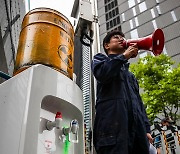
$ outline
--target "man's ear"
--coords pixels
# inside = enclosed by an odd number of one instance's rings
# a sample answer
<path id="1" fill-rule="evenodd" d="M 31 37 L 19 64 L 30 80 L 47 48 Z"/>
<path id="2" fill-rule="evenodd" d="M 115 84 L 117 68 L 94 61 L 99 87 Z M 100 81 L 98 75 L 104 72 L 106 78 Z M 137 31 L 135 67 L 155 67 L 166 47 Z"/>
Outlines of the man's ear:
<path id="1" fill-rule="evenodd" d="M 109 43 L 105 43 L 104 46 L 106 50 L 109 50 Z"/>

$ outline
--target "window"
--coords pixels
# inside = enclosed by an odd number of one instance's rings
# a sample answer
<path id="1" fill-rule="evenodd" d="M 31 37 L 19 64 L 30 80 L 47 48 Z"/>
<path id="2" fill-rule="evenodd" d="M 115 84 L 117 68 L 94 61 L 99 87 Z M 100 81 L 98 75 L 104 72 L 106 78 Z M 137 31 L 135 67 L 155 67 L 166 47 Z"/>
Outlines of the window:
<path id="1" fill-rule="evenodd" d="M 110 10 L 109 15 L 109 19 L 112 18 L 112 12 Z"/>
<path id="2" fill-rule="evenodd" d="M 111 0 L 107 0 L 105 2 L 106 5 L 105 5 L 105 12 L 107 12 L 116 7 L 117 7 L 117 0 L 114 0 L 111 3 L 108 3 L 108 2 L 110 2 Z M 107 3 L 106 2 L 107 1 Z M 108 3 L 108 4 L 107 3 Z"/>
<path id="3" fill-rule="evenodd" d="M 116 18 L 114 19 L 113 20 L 113 25 L 116 26 L 117 24 Z"/>
<path id="4" fill-rule="evenodd" d="M 112 30 L 117 30 L 121 31 L 121 26 L 119 26 L 115 28 Z"/>
<path id="5" fill-rule="evenodd" d="M 153 19 L 154 18 L 156 17 L 154 10 L 155 9 L 151 9 L 151 13 Z"/>
<path id="6" fill-rule="evenodd" d="M 156 6 L 157 11 L 160 16 L 162 14 L 159 6 Z"/>
<path id="7" fill-rule="evenodd" d="M 135 17 L 136 15 L 136 11 L 135 7 L 132 8 L 133 14 Z"/>
<path id="8" fill-rule="evenodd" d="M 115 6 L 117 6 L 117 0 L 113 1 L 115 2 Z"/>
<path id="9" fill-rule="evenodd" d="M 111 10 L 111 6 L 112 5 L 108 4 L 108 10 Z"/>
<path id="10" fill-rule="evenodd" d="M 123 12 L 121 16 L 122 16 L 122 20 L 124 23 L 125 19 L 125 14 Z"/>
<path id="11" fill-rule="evenodd" d="M 135 18 L 135 22 L 136 26 L 139 26 L 138 18 L 136 16 Z"/>
<path id="12" fill-rule="evenodd" d="M 106 22 L 106 26 L 107 30 L 110 28 L 109 21 L 107 24 Z"/>
<path id="13" fill-rule="evenodd" d="M 155 20 L 152 21 L 152 22 L 154 29 L 157 29 L 157 25 Z"/>
<path id="14" fill-rule="evenodd" d="M 111 2 L 111 8 L 114 8 L 115 4 L 114 6 L 114 2 Z"/>
<path id="15" fill-rule="evenodd" d="M 119 12 L 118 8 L 113 9 L 112 11 L 110 11 L 107 13 L 106 13 L 105 17 L 106 15 L 106 21 L 110 19 L 119 14 Z"/>
<path id="16" fill-rule="evenodd" d="M 130 25 L 130 28 L 133 29 L 133 21 L 131 20 L 129 21 Z"/>
<path id="17" fill-rule="evenodd" d="M 172 14 L 173 21 L 177 21 L 177 18 L 174 11 L 171 11 L 171 16 Z"/>
<path id="18" fill-rule="evenodd" d="M 156 3 L 159 4 L 160 3 L 159 0 L 156 0 Z"/>
<path id="19" fill-rule="evenodd" d="M 147 10 L 147 7 L 145 2 L 141 2 L 143 3 L 139 4 L 139 8 L 140 12 L 145 12 L 143 11 Z"/>
<path id="20" fill-rule="evenodd" d="M 133 7 L 134 5 L 135 7 L 135 0 L 128 0 L 129 8 Z"/>
<path id="21" fill-rule="evenodd" d="M 138 34 L 137 29 L 133 29 L 135 30 L 130 31 L 130 34 L 132 39 L 137 38 L 138 38 Z"/>
<path id="22" fill-rule="evenodd" d="M 112 10 L 112 14 L 114 18 L 115 14 L 116 16 L 115 11 L 116 10 Z"/>
<path id="23" fill-rule="evenodd" d="M 114 27 L 113 26 L 113 23 L 111 19 L 110 24 L 110 28 Z"/>
<path id="24" fill-rule="evenodd" d="M 121 26 L 118 26 L 118 30 L 121 31 Z"/>
<path id="25" fill-rule="evenodd" d="M 111 29 L 116 26 L 120 24 L 120 17 L 118 15 L 117 17 L 113 19 L 106 23 L 106 28 L 107 30 Z"/>
<path id="26" fill-rule="evenodd" d="M 117 20 L 117 24 L 120 24 L 120 17 L 118 15 Z"/>
<path id="27" fill-rule="evenodd" d="M 108 11 L 107 4 L 105 7 L 105 12 L 107 12 Z"/>
<path id="28" fill-rule="evenodd" d="M 119 14 L 119 11 L 117 6 L 116 11 L 116 15 Z"/>
<path id="29" fill-rule="evenodd" d="M 108 14 L 106 14 L 106 22 L 108 19 Z"/>

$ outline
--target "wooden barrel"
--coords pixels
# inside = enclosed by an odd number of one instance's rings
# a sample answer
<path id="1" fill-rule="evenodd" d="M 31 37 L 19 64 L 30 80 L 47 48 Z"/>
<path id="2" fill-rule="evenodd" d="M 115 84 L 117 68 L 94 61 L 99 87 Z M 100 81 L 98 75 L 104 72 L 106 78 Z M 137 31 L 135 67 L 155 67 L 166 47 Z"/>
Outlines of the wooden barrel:
<path id="1" fill-rule="evenodd" d="M 33 65 L 38 64 L 42 64 L 53 68 L 67 76 L 72 79 L 73 75 L 73 66 L 74 44 L 74 31 L 72 26 L 69 20 L 62 14 L 55 10 L 47 8 L 37 8 L 32 10 L 26 14 L 23 20 L 22 25 L 22 29 L 20 35 L 17 54 L 15 63 L 14 74 L 15 75 L 19 73 Z"/>

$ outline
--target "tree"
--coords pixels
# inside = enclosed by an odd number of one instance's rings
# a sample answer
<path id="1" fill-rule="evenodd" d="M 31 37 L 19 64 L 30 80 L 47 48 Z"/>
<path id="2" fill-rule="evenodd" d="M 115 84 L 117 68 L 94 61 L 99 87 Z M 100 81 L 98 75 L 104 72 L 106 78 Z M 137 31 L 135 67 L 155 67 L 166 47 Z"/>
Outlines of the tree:
<path id="1" fill-rule="evenodd" d="M 133 64 L 130 66 L 130 70 L 134 73 L 138 81 L 140 86 L 143 90 L 143 92 L 141 95 L 144 103 L 146 107 L 147 114 L 151 122 L 155 119 L 154 118 L 161 114 L 165 117 L 169 116 L 172 119 L 176 122 L 180 117 L 178 114 L 178 112 L 180 105 L 180 64 L 176 67 L 173 68 L 175 62 L 171 60 L 171 58 L 166 55 L 162 54 L 159 56 L 154 57 L 149 55 L 138 61 L 137 64 Z"/>

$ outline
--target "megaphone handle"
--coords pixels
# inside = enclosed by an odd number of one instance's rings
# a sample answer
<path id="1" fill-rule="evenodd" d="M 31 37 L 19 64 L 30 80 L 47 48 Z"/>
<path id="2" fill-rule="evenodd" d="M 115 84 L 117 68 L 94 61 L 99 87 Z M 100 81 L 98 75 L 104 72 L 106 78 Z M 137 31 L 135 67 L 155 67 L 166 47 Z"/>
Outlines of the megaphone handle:
<path id="1" fill-rule="evenodd" d="M 137 43 L 133 42 L 131 42 L 131 44 L 130 42 L 128 46 L 132 46 L 136 48 L 138 48 Z"/>
<path id="2" fill-rule="evenodd" d="M 129 58 L 135 58 L 137 56 L 138 53 L 137 53 L 138 52 L 138 47 L 136 42 L 129 42 L 127 45 L 128 45 L 128 47 L 127 50 L 130 50 L 128 51 L 129 53 L 128 53 L 129 56 L 128 57 L 130 57 L 128 58 L 129 59 Z M 137 50 L 137 52 L 135 50 Z M 130 54 L 130 55 L 129 54 Z"/>

